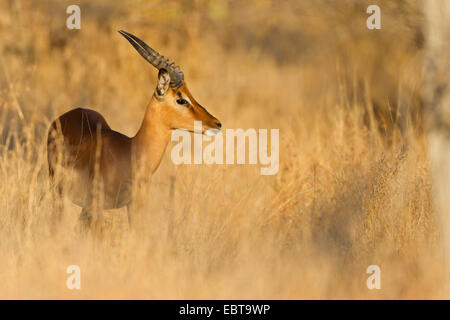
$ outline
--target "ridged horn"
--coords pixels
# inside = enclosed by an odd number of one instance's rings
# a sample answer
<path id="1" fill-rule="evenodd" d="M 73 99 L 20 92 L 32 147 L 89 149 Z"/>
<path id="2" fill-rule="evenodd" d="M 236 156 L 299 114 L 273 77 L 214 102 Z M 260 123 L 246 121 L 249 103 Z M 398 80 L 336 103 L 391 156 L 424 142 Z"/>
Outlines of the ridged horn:
<path id="1" fill-rule="evenodd" d="M 164 68 L 169 74 L 171 79 L 170 86 L 175 89 L 181 86 L 184 79 L 184 75 L 179 66 L 177 66 L 172 62 L 168 59 L 161 55 L 156 51 L 149 46 L 143 41 L 137 37 L 125 31 L 121 30 L 120 29 L 119 33 L 127 39 L 140 54 L 141 56 L 159 70 Z"/>

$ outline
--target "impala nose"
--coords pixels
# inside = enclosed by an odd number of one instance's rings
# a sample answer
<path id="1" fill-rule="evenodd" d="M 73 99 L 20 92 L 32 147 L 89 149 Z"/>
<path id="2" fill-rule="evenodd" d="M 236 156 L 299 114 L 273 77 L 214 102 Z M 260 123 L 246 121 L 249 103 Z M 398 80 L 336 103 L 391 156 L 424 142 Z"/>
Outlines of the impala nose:
<path id="1" fill-rule="evenodd" d="M 217 122 L 215 123 L 218 129 L 221 129 L 222 125 L 220 122 Z"/>

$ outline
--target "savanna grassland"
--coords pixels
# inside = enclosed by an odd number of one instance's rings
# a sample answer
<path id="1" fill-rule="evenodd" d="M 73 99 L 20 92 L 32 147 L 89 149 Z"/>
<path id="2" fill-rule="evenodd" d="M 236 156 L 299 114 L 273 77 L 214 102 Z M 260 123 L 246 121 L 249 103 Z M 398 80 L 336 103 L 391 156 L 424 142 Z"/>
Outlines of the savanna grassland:
<path id="1" fill-rule="evenodd" d="M 426 141 L 422 127 L 423 18 L 421 1 L 377 1 L 382 11 L 382 30 L 366 29 L 368 1 L 252 1 L 77 1 L 81 8 L 81 30 L 66 29 L 66 8 L 73 1 L 0 1 L 0 245 L 0 298 L 257 298 L 288 299 L 311 298 L 449 298 L 449 292 L 444 292 L 441 235 L 432 204 Z M 130 136 L 135 135 L 156 85 L 156 73 L 116 31 L 122 29 L 135 34 L 181 66 L 194 97 L 222 122 L 224 128 L 280 128 L 280 166 L 277 175 L 261 177 L 258 165 L 174 165 L 170 158 L 170 145 L 159 169 L 153 177 L 150 194 L 140 195 L 146 204 L 139 213 L 143 220 L 138 231 L 129 230 L 125 209 L 107 211 L 101 234 L 79 235 L 78 226 L 79 208 L 65 199 L 61 223 L 54 229 L 50 220 L 54 210 L 46 160 L 46 133 L 52 119 L 74 107 L 89 107 L 103 114 L 112 128 Z M 66 289 L 66 267 L 79 264 L 82 276 L 81 290 Z M 366 268 L 373 264 L 381 266 L 381 290 L 366 289 Z"/>

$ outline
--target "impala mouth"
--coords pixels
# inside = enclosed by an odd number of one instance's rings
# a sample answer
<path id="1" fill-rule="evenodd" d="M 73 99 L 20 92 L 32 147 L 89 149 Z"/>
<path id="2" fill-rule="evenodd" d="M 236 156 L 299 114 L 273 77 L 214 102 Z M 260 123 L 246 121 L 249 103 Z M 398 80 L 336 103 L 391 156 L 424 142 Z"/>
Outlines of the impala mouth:
<path id="1" fill-rule="evenodd" d="M 218 129 L 210 128 L 202 131 L 191 130 L 187 129 L 176 129 L 179 130 L 186 131 L 191 133 L 198 134 L 203 134 L 207 136 L 212 137 L 216 135 L 221 132 L 221 129 Z"/>
<path id="2" fill-rule="evenodd" d="M 209 125 L 203 126 L 200 121 L 194 121 L 194 127 L 193 129 L 179 128 L 171 128 L 174 130 L 180 130 L 185 131 L 196 134 L 203 134 L 210 137 L 214 136 L 221 132 L 221 128 L 222 126 L 220 122 L 216 122 L 214 126 Z"/>
<path id="3" fill-rule="evenodd" d="M 204 134 L 208 136 L 213 136 L 217 134 L 217 133 L 221 131 L 222 130 L 214 129 L 196 130 L 188 129 L 178 128 L 172 130 L 179 130 L 184 131 L 195 134 Z"/>
<path id="4" fill-rule="evenodd" d="M 222 131 L 219 129 L 209 129 L 207 130 L 203 133 L 207 136 L 211 137 L 216 135 Z"/>

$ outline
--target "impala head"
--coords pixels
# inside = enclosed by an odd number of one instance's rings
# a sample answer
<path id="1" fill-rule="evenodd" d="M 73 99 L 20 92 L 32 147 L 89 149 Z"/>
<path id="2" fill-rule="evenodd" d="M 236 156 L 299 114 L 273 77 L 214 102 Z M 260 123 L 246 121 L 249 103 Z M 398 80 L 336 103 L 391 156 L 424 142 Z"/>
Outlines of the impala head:
<path id="1" fill-rule="evenodd" d="M 221 124 L 219 120 L 213 116 L 202 106 L 195 100 L 189 91 L 184 80 L 184 75 L 180 68 L 150 47 L 144 42 L 135 36 L 124 31 L 118 32 L 127 39 L 140 54 L 145 59 L 156 68 L 159 70 L 158 77 L 158 83 L 155 91 L 154 96 L 160 105 L 160 109 L 164 123 L 171 129 L 182 129 L 194 132 L 194 121 L 202 121 L 202 132 L 211 135 L 219 132 L 221 128 Z"/>

